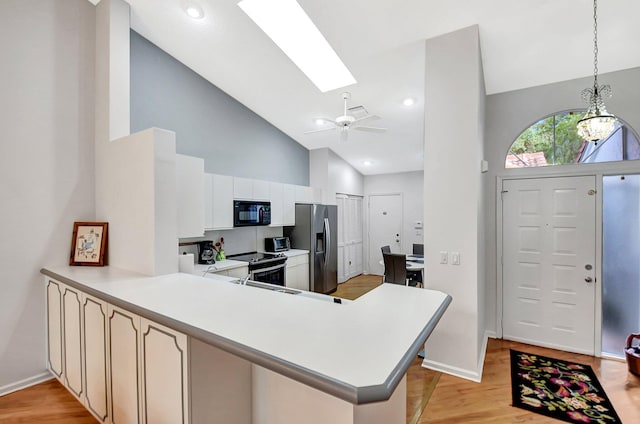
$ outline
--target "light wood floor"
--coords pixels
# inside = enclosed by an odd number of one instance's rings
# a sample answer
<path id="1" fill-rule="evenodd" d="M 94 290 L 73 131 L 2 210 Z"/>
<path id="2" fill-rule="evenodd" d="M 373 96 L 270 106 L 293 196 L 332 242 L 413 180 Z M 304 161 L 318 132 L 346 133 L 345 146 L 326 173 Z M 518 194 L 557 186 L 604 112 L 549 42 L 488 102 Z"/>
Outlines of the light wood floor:
<path id="1" fill-rule="evenodd" d="M 602 359 L 500 340 L 490 339 L 488 345 L 482 382 L 476 383 L 421 368 L 421 360 L 415 359 L 408 372 L 407 387 L 408 394 L 407 409 L 407 422 L 423 424 L 442 423 L 538 423 L 560 422 L 527 411 L 511 407 L 509 348 L 591 365 L 622 421 L 627 424 L 640 423 L 640 378 L 628 373 L 625 362 Z M 21 423 L 82 424 L 96 422 L 84 408 L 57 381 L 53 380 L 0 398 L 0 423 L 7 424 Z M 358 297 L 380 284 L 380 276 L 361 276 L 340 285 L 334 295 L 351 299 Z M 420 415 L 422 404 L 426 398 L 428 402 Z"/>

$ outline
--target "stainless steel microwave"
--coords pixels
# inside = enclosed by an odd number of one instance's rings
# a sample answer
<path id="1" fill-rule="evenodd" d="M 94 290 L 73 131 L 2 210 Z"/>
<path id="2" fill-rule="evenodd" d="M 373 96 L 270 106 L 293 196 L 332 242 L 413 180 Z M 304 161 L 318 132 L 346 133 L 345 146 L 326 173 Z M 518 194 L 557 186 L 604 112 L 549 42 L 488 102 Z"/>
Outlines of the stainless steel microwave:
<path id="1" fill-rule="evenodd" d="M 270 225 L 271 221 L 271 207 L 270 202 L 254 201 L 248 201 L 234 200 L 234 227 Z"/>

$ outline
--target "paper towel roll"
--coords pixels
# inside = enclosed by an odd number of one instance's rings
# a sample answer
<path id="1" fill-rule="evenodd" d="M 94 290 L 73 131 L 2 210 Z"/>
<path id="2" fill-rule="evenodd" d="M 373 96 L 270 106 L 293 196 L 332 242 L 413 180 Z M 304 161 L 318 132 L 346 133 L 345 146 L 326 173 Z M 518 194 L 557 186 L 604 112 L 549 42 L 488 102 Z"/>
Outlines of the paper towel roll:
<path id="1" fill-rule="evenodd" d="M 195 272 L 195 267 L 194 254 L 192 253 L 187 254 L 179 255 L 179 272 L 186 273 L 190 274 Z"/>

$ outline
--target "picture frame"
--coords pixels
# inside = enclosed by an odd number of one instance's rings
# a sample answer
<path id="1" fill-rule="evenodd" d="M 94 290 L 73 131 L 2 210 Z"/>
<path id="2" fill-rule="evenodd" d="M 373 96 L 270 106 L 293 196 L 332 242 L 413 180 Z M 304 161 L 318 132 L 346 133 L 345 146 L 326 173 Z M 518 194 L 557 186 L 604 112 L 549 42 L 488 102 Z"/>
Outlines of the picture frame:
<path id="1" fill-rule="evenodd" d="M 103 266 L 108 264 L 108 257 L 107 253 L 108 245 L 108 222 L 74 222 L 69 264 L 76 266 Z"/>

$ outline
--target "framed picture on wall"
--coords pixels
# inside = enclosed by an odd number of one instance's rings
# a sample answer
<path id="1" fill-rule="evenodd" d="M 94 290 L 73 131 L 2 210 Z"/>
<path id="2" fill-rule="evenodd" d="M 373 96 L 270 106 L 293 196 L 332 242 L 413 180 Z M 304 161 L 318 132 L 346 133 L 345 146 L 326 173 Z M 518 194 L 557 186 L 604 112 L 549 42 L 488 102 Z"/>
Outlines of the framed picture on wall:
<path id="1" fill-rule="evenodd" d="M 70 256 L 70 265 L 91 266 L 102 266 L 107 265 L 107 258 L 108 222 L 74 222 L 73 232 Z"/>

